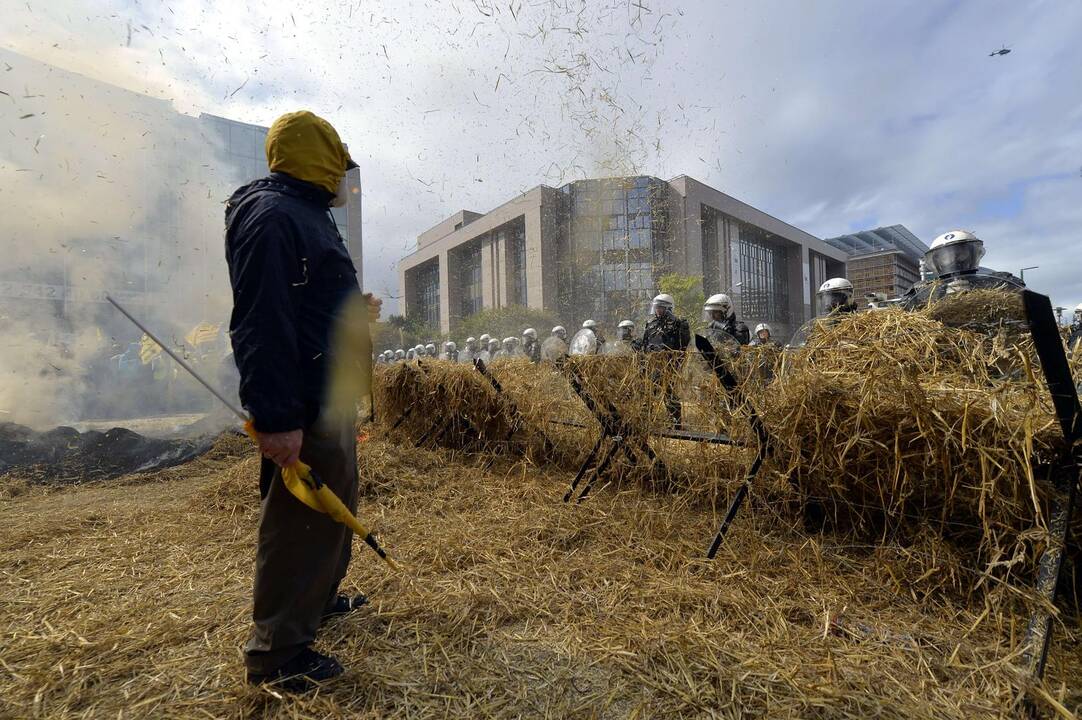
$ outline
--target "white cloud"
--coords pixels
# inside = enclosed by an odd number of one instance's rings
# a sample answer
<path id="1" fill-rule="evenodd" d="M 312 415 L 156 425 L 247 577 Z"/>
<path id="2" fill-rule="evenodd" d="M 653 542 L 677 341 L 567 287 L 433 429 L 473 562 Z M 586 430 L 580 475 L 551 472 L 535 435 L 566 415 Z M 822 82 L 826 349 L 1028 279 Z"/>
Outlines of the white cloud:
<path id="1" fill-rule="evenodd" d="M 710 2 L 644 2 L 648 13 L 625 2 L 571 4 L 569 11 L 544 3 L 497 7 L 484 1 L 437 3 L 312 2 L 302 5 L 270 0 L 258 4 L 182 2 L 142 5 L 115 2 L 88 17 L 76 2 L 29 10 L 13 8 L 12 31 L 46 49 L 53 43 L 102 50 L 92 69 L 109 79 L 168 93 L 177 104 L 266 125 L 281 111 L 310 106 L 336 123 L 361 165 L 365 183 L 366 279 L 376 290 L 418 233 L 461 207 L 485 211 L 525 188 L 625 168 L 666 177 L 687 173 L 822 236 L 848 232 L 853 222 L 904 223 L 926 240 L 952 227 L 971 227 L 989 243 L 988 264 L 1006 269 L 1039 264 L 1030 281 L 1060 304 L 1082 302 L 1082 285 L 1070 268 L 1079 262 L 1082 147 L 1082 58 L 1077 41 L 1082 5 L 1062 2 L 950 1 L 897 4 L 759 2 L 736 7 Z M 1007 57 L 987 57 L 1004 43 L 1014 50 Z M 133 29 L 131 48 L 125 48 L 129 23 Z"/>

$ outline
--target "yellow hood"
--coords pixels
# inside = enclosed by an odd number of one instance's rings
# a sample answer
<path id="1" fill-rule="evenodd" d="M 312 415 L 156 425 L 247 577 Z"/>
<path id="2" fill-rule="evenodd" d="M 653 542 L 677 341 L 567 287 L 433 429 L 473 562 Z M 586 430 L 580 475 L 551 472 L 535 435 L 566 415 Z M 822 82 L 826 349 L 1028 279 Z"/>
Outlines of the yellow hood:
<path id="1" fill-rule="evenodd" d="M 281 115 L 269 129 L 265 144 L 265 148 L 269 169 L 273 172 L 283 172 L 297 179 L 315 184 L 331 193 L 335 193 L 339 183 L 352 161 L 336 130 L 330 123 L 308 111 L 298 111 Z"/>

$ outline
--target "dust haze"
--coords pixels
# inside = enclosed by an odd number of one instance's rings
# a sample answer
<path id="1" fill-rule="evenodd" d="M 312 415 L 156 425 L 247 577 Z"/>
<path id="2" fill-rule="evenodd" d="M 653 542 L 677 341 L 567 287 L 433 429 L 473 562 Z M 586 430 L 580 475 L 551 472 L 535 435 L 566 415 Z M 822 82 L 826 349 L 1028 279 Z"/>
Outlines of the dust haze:
<path id="1" fill-rule="evenodd" d="M 222 203 L 233 179 L 217 176 L 214 159 L 222 150 L 215 138 L 202 131 L 194 117 L 179 114 L 170 102 L 138 95 L 56 67 L 16 53 L 0 49 L 3 112 L 0 117 L 0 213 L 5 219 L 4 250 L 0 258 L 0 329 L 6 341 L 0 360 L 0 419 L 39 427 L 73 422 L 89 417 L 121 418 L 183 410 L 205 409 L 208 405 L 184 379 L 154 384 L 145 381 L 157 370 L 160 378 L 169 368 L 136 367 L 125 376 L 114 359 L 142 335 L 103 300 L 110 292 L 179 347 L 184 334 L 199 322 L 221 323 L 227 319 L 231 303 L 222 253 Z"/>

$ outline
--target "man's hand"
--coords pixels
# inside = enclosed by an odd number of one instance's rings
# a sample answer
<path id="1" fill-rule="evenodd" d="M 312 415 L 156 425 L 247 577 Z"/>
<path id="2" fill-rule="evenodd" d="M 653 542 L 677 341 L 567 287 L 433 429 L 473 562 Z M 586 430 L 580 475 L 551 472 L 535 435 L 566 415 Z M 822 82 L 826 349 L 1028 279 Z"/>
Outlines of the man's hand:
<path id="1" fill-rule="evenodd" d="M 370 323 L 378 320 L 380 316 L 382 303 L 382 299 L 376 297 L 370 293 L 364 293 L 364 297 L 367 303 L 368 314 Z"/>
<path id="2" fill-rule="evenodd" d="M 263 456 L 271 460 L 281 467 L 288 467 L 298 461 L 303 439 L 303 431 L 298 429 L 289 431 L 276 433 L 257 433 L 259 448 Z"/>

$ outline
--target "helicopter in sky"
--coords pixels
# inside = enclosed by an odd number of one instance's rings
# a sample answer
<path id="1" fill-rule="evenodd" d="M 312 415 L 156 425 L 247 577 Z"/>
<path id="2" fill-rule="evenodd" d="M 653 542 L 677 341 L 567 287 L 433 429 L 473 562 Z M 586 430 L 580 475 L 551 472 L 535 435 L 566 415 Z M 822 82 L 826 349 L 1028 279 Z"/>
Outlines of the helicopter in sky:
<path id="1" fill-rule="evenodd" d="M 989 57 L 1002 56 L 1008 54 L 1012 51 L 1010 47 L 1004 46 L 1002 48 L 993 52 L 989 54 Z"/>

